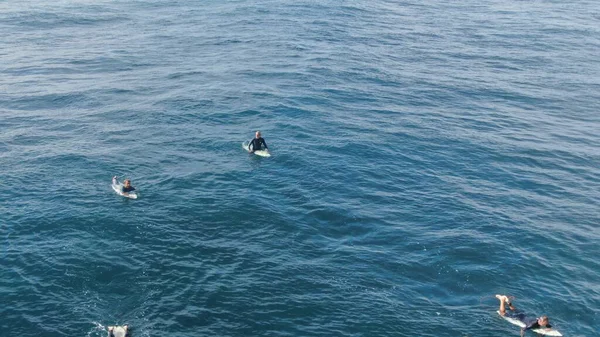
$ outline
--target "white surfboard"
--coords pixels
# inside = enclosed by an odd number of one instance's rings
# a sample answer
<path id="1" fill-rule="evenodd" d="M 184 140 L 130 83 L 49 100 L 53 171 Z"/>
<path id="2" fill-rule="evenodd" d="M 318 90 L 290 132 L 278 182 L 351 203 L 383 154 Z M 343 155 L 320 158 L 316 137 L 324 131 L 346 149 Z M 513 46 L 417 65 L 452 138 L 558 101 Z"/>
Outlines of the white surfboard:
<path id="1" fill-rule="evenodd" d="M 262 157 L 270 157 L 271 155 L 268 150 L 258 150 L 253 152 L 255 154 Z M 248 143 L 247 141 L 242 143 L 242 147 L 247 151 L 249 151 L 249 141 Z"/>
<path id="2" fill-rule="evenodd" d="M 111 337 L 111 332 L 114 337 L 125 337 L 127 336 L 128 326 L 126 325 L 124 326 L 109 326 L 108 329 L 108 336 Z"/>
<path id="3" fill-rule="evenodd" d="M 559 331 L 551 328 L 552 329 L 531 329 L 531 331 L 536 332 L 536 333 L 548 336 L 554 336 L 561 337 L 562 335 Z M 501 317 L 509 322 L 522 328 L 523 328 L 527 325 L 526 324 L 517 319 L 501 315 L 499 310 L 497 312 Z"/>
<path id="4" fill-rule="evenodd" d="M 122 186 L 124 186 L 120 183 L 116 184 L 112 183 L 112 187 L 115 192 L 120 195 L 124 197 L 132 199 L 136 199 L 138 198 L 137 194 L 133 191 L 128 193 L 123 193 L 122 190 Z"/>

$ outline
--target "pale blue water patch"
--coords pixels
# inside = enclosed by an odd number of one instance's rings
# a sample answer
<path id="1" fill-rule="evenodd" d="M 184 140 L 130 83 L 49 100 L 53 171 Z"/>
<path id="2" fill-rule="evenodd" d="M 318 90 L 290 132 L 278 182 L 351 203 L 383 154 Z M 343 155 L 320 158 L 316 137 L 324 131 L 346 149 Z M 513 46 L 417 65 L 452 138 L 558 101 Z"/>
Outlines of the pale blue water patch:
<path id="1" fill-rule="evenodd" d="M 123 1 L 0 2 L 0 199 L 0 299 L 0 331 L 8 335 L 35 336 L 78 335 L 103 336 L 107 325 L 130 323 L 134 336 L 174 335 L 390 336 L 419 334 L 425 336 L 518 335 L 518 329 L 497 317 L 496 293 L 515 295 L 514 304 L 532 315 L 546 314 L 565 336 L 598 335 L 600 182 L 599 51 L 598 7 L 594 1 L 483 2 L 331 1 Z M 274 155 L 269 158 L 250 157 L 240 146 L 260 129 Z M 141 195 L 137 201 L 118 197 L 110 187 L 111 176 L 130 177 Z"/>

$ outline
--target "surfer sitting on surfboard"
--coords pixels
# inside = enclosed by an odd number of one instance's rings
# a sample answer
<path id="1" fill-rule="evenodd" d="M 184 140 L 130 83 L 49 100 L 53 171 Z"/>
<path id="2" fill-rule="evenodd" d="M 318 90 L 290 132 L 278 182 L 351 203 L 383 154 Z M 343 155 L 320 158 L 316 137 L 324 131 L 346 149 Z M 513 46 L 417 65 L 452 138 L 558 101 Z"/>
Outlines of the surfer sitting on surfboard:
<path id="1" fill-rule="evenodd" d="M 255 150 L 256 151 L 261 150 L 264 144 L 264 148 L 268 150 L 268 147 L 265 141 L 261 136 L 261 132 L 260 131 L 256 131 L 255 138 L 251 140 L 248 144 L 248 152 L 253 154 Z"/>
<path id="2" fill-rule="evenodd" d="M 130 179 L 125 179 L 121 188 L 121 192 L 124 193 L 128 193 L 134 191 L 135 189 L 132 185 L 131 187 L 131 183 Z M 117 176 L 114 176 L 113 179 L 113 183 L 114 185 L 118 185 L 118 183 Z"/>
<path id="3" fill-rule="evenodd" d="M 525 327 L 521 329 L 521 336 L 523 336 L 526 330 L 535 329 L 550 329 L 551 325 L 549 324 L 549 320 L 547 316 L 542 316 L 536 319 L 526 318 L 524 313 L 516 309 L 509 300 L 508 296 L 502 295 L 496 295 L 496 298 L 500 300 L 500 306 L 499 311 L 500 315 L 511 318 L 516 319 L 524 323 Z M 506 311 L 506 305 L 508 305 L 509 312 Z"/>

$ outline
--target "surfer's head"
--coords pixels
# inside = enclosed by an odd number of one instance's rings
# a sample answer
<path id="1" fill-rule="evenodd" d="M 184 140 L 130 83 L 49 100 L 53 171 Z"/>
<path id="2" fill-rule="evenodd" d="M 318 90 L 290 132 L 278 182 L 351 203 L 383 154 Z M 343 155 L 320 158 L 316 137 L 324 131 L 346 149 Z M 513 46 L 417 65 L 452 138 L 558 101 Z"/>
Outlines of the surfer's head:
<path id="1" fill-rule="evenodd" d="M 256 131 L 255 136 L 256 138 L 260 138 L 261 136 L 261 132 L 260 131 Z"/>
<path id="2" fill-rule="evenodd" d="M 538 318 L 538 324 L 541 326 L 545 326 L 549 324 L 549 320 L 547 316 L 540 316 L 542 317 Z"/>
<path id="3" fill-rule="evenodd" d="M 129 187 L 131 184 L 130 179 L 125 179 L 124 181 L 124 185 L 125 187 Z"/>

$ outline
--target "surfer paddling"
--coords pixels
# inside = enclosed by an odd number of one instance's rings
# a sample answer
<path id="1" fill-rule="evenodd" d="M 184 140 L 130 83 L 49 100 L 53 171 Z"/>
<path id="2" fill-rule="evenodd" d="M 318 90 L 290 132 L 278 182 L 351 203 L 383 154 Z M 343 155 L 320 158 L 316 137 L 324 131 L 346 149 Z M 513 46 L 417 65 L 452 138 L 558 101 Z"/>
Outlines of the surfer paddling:
<path id="1" fill-rule="evenodd" d="M 265 141 L 261 136 L 261 132 L 260 131 L 256 131 L 255 136 L 255 138 L 251 140 L 248 144 L 248 152 L 250 153 L 254 153 L 255 151 L 262 150 L 264 145 L 264 149 L 268 150 L 268 147 Z"/>
<path id="2" fill-rule="evenodd" d="M 132 185 L 131 187 L 131 183 L 130 179 L 125 179 L 121 188 L 121 192 L 125 194 L 130 192 L 135 191 L 135 189 Z M 112 181 L 114 185 L 118 185 L 119 184 L 117 178 L 119 177 L 115 176 L 114 176 Z"/>
<path id="3" fill-rule="evenodd" d="M 514 307 L 507 296 L 503 295 L 494 295 L 500 301 L 499 314 L 502 316 L 509 317 L 517 320 L 525 324 L 525 327 L 521 328 L 521 336 L 524 336 L 525 330 L 538 329 L 542 329 L 551 330 L 551 325 L 549 324 L 549 320 L 547 316 L 542 316 L 536 319 L 526 318 L 524 313 Z M 508 312 L 506 309 L 508 305 Z"/>

